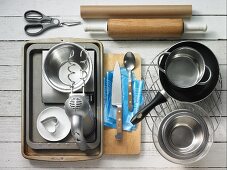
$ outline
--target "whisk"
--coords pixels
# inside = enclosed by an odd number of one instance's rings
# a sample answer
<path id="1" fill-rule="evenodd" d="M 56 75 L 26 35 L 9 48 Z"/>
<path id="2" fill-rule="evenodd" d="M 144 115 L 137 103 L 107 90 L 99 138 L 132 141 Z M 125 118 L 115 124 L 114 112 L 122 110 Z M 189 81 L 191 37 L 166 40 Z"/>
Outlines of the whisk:
<path id="1" fill-rule="evenodd" d="M 71 83 L 70 89 L 71 87 L 71 93 L 73 93 L 74 86 L 76 82 L 71 78 L 72 76 L 72 75 L 76 74 L 75 71 L 72 70 L 73 67 L 77 66 L 76 63 L 72 62 L 71 60 L 74 56 L 75 53 L 74 50 L 71 50 L 68 60 L 69 65 L 68 67 L 69 75 L 68 73 L 68 78 Z M 82 89 L 83 87 L 83 95 L 84 93 L 85 80 L 88 75 L 86 70 L 87 66 L 88 68 L 87 59 L 83 60 L 81 60 L 80 63 L 85 65 L 86 66 L 82 69 L 83 68 L 80 68 L 81 76 L 80 78 L 83 82 Z M 88 54 L 86 50 L 84 49 L 85 50 L 81 50 L 80 55 L 80 57 L 82 57 L 82 53 L 85 52 L 87 57 L 88 55 Z"/>

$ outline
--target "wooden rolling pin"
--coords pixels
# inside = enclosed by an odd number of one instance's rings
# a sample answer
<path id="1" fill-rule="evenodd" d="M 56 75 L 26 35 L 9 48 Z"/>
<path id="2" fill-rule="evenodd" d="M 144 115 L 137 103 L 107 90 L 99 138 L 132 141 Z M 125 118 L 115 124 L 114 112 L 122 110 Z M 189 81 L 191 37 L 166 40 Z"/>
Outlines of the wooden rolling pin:
<path id="1" fill-rule="evenodd" d="M 152 18 L 156 17 L 161 18 L 170 18 L 174 17 L 177 18 L 190 17 L 192 14 L 192 5 L 109 5 L 111 6 L 98 5 L 90 6 L 92 5 L 88 6 L 82 6 L 80 7 L 81 17 L 85 19 L 94 18 L 146 18 Z"/>
<path id="2" fill-rule="evenodd" d="M 94 25 L 89 25 L 85 26 L 85 31 L 92 32 L 107 32 L 109 36 L 113 37 L 114 38 L 176 38 L 182 36 L 183 33 L 188 32 L 204 32 L 208 29 L 207 28 L 206 24 L 197 25 L 193 25 L 185 24 L 183 20 L 184 19 L 109 19 L 108 21 L 100 25 L 92 24 Z"/>

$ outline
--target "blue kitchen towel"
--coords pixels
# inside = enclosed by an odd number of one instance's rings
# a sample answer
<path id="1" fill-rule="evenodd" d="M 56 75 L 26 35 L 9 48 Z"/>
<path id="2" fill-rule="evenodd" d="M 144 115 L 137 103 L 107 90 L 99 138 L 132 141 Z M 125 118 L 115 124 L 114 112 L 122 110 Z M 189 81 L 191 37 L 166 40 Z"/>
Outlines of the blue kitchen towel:
<path id="1" fill-rule="evenodd" d="M 125 68 L 121 68 L 121 72 L 122 90 L 122 101 L 123 125 L 123 130 L 130 131 L 135 130 L 136 126 L 132 124 L 131 123 L 130 121 L 134 114 L 137 113 L 140 107 L 143 103 L 142 91 L 144 84 L 145 83 L 141 80 L 136 80 L 134 75 L 134 73 L 132 77 L 133 97 L 133 110 L 131 113 L 128 109 L 128 72 Z M 116 107 L 112 106 L 111 98 L 112 94 L 112 89 L 113 71 L 109 71 L 111 72 L 107 72 L 104 78 L 104 125 L 111 128 L 116 128 Z"/>

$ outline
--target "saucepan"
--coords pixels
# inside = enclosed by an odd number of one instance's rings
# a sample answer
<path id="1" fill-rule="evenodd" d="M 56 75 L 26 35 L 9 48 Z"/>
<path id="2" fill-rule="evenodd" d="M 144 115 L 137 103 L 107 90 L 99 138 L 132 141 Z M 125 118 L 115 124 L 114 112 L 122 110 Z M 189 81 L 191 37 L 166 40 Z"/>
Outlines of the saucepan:
<path id="1" fill-rule="evenodd" d="M 157 93 L 153 100 L 148 104 L 143 107 L 139 112 L 135 114 L 131 120 L 131 124 L 136 124 L 142 120 L 148 113 L 158 105 L 167 101 L 168 97 L 171 97 L 176 100 L 182 102 L 188 102 L 192 103 L 200 101 L 204 99 L 210 95 L 213 91 L 217 84 L 219 77 L 219 65 L 216 57 L 212 51 L 209 48 L 202 44 L 197 42 L 191 41 L 185 41 L 177 43 L 170 48 L 165 51 L 166 52 L 170 52 L 170 53 L 179 48 L 190 48 L 199 52 L 201 55 L 204 61 L 206 67 L 209 68 L 209 71 L 205 71 L 202 77 L 201 81 L 207 82 L 206 83 L 202 85 L 196 84 L 188 88 L 181 88 L 175 85 L 167 78 L 166 74 L 159 70 L 159 74 L 160 82 L 163 88 L 163 90 Z M 168 55 L 164 54 L 159 64 L 161 68 L 164 68 L 168 57 Z"/>
<path id="2" fill-rule="evenodd" d="M 176 49 L 171 52 L 164 52 L 159 55 L 158 60 L 158 64 L 159 70 L 163 72 L 171 83 L 175 86 L 179 88 L 188 88 L 192 87 L 196 85 L 204 85 L 208 83 L 211 78 L 212 74 L 210 68 L 206 66 L 203 58 L 201 54 L 196 50 L 192 48 L 188 47 L 181 47 Z M 164 68 L 163 69 L 160 65 L 160 61 L 161 59 L 164 55 L 168 55 L 167 59 L 166 59 Z M 208 78 L 202 78 L 206 75 L 210 75 L 206 77 Z"/>

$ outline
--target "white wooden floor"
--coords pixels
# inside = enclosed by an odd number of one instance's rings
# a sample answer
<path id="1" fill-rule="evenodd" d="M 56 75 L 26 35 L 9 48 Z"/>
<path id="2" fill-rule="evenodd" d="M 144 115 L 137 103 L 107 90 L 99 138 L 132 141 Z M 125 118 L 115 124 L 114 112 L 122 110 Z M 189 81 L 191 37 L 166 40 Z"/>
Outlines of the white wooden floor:
<path id="1" fill-rule="evenodd" d="M 227 40 L 226 33 L 226 21 L 227 17 L 226 4 L 226 0 L 170 0 L 142 0 L 138 1 L 128 0 L 116 0 L 112 2 L 101 0 L 63 0 L 17 0 L 0 0 L 0 100 L 0 169 L 52 169 L 56 168 L 61 169 L 72 168 L 83 169 L 87 168 L 100 170 L 109 169 L 136 169 L 183 170 L 202 169 L 223 170 L 227 168 L 227 155 L 226 143 L 227 145 L 226 124 L 227 117 L 226 110 L 226 70 L 227 66 L 226 57 L 226 44 Z M 219 61 L 221 72 L 223 76 L 223 116 L 221 124 L 216 134 L 214 143 L 208 155 L 200 161 L 187 167 L 170 163 L 160 156 L 156 150 L 152 142 L 151 134 L 145 124 L 143 124 L 142 143 L 142 148 L 140 156 L 103 156 L 101 160 L 96 160 L 84 162 L 58 163 L 49 162 L 29 161 L 25 159 L 21 156 L 20 147 L 21 96 L 21 51 L 24 41 L 38 38 L 63 37 L 86 38 L 92 38 L 101 40 L 104 46 L 105 52 L 122 53 L 129 51 L 141 54 L 144 69 L 149 62 L 157 53 L 170 46 L 180 40 L 168 41 L 114 41 L 106 36 L 92 37 L 88 34 L 84 32 L 82 26 L 60 28 L 49 31 L 38 37 L 28 37 L 24 32 L 24 22 L 23 15 L 26 10 L 34 9 L 39 10 L 48 15 L 69 19 L 69 18 L 80 19 L 79 8 L 80 4 L 193 4 L 193 17 L 190 19 L 195 22 L 204 22 L 208 24 L 208 32 L 204 35 L 185 35 L 181 39 L 191 39 L 203 43 L 212 49 Z"/>

